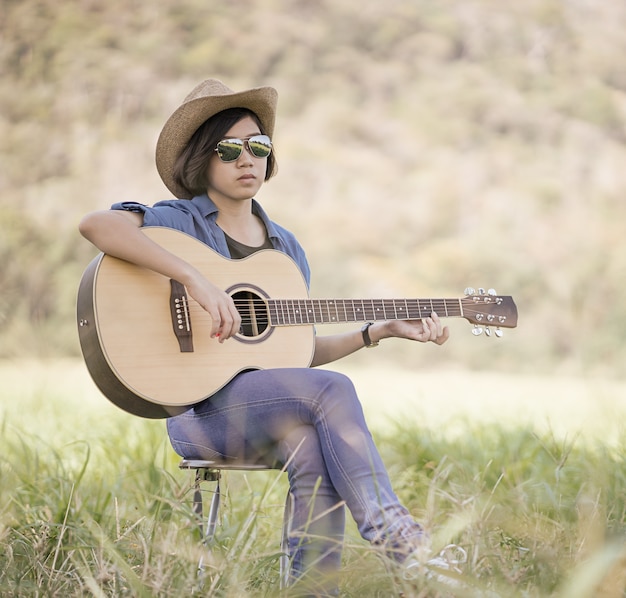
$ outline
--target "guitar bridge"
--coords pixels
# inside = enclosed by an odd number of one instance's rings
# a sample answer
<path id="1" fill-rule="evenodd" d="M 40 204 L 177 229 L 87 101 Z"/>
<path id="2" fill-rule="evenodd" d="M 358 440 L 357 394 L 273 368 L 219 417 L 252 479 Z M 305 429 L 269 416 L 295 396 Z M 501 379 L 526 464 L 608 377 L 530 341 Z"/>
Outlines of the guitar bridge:
<path id="1" fill-rule="evenodd" d="M 170 309 L 173 329 L 179 344 L 180 352 L 193 352 L 193 338 L 188 299 L 184 285 L 174 280 L 170 280 L 171 289 L 170 300 Z"/>

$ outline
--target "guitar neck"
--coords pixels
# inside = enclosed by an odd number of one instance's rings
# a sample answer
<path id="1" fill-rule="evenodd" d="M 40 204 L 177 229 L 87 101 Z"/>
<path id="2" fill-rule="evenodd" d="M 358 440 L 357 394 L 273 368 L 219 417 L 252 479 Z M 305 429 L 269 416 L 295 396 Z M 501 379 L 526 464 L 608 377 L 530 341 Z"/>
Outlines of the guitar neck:
<path id="1" fill-rule="evenodd" d="M 429 317 L 434 310 L 440 317 L 464 317 L 461 299 L 439 299 L 272 299 L 268 300 L 269 315 L 271 324 L 277 326 L 375 321 L 420 319 Z"/>

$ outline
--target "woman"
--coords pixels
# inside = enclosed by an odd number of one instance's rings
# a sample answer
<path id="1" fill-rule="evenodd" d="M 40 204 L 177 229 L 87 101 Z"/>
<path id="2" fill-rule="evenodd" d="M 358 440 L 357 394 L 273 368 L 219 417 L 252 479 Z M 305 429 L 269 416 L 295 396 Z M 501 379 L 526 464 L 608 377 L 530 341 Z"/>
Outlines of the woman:
<path id="1" fill-rule="evenodd" d="M 293 579 L 302 578 L 307 569 L 331 573 L 339 569 L 344 528 L 344 505 L 348 507 L 364 539 L 383 547 L 393 559 L 403 562 L 424 551 L 427 541 L 422 527 L 415 522 L 393 492 L 387 472 L 374 445 L 352 382 L 343 375 L 311 367 L 246 371 L 238 375 L 214 395 L 166 422 L 173 449 L 186 459 L 241 458 L 286 466 L 294 502 L 294 534 L 290 541 Z M 268 86 L 236 93 L 217 80 L 206 80 L 197 86 L 167 121 L 157 143 L 156 161 L 160 176 L 177 199 L 148 206 L 130 202 L 113 205 L 111 210 L 87 214 L 80 224 L 80 232 L 100 250 L 184 283 L 189 294 L 212 316 L 211 338 L 223 344 L 239 331 L 242 321 L 232 298 L 185 261 L 150 240 L 138 230 L 145 225 L 171 227 L 193 235 L 224 256 L 235 260 L 269 247 L 293 257 L 308 285 L 310 274 L 305 254 L 293 234 L 271 221 L 254 198 L 263 183 L 274 174 L 276 165 L 271 141 L 275 120 L 277 92 Z M 424 320 L 379 322 L 342 334 L 316 337 L 311 366 L 321 366 L 392 336 L 442 345 L 450 334 L 434 313 Z"/>

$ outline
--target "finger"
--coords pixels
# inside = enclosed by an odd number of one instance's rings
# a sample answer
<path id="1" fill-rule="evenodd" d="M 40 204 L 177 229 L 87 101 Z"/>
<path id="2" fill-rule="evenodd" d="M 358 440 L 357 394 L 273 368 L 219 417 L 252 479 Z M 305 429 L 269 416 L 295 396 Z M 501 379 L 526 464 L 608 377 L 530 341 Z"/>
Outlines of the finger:
<path id="1" fill-rule="evenodd" d="M 224 330 L 225 338 L 229 338 L 236 335 L 240 331 L 241 327 L 241 317 L 238 311 L 233 305 L 230 310 L 228 316 L 228 320 L 223 324 Z"/>
<path id="2" fill-rule="evenodd" d="M 216 305 L 214 309 L 208 310 L 211 317 L 211 325 L 210 338 L 218 338 L 222 343 L 230 334 L 230 318 L 228 314 L 228 310 Z"/>
<path id="3" fill-rule="evenodd" d="M 415 328 L 415 332 L 413 338 L 420 342 L 427 342 L 430 335 L 429 327 L 426 319 L 416 320 L 417 327 Z"/>
<path id="4" fill-rule="evenodd" d="M 441 345 L 445 343 L 448 339 L 450 335 L 450 332 L 448 327 L 447 326 L 443 328 L 442 333 L 437 339 L 435 342 L 437 345 Z"/>
<path id="5" fill-rule="evenodd" d="M 211 319 L 210 338 L 216 338 L 220 332 L 221 322 L 221 318 L 218 310 L 207 310 L 209 314 Z"/>
<path id="6" fill-rule="evenodd" d="M 439 338 L 443 333 L 443 325 L 437 313 L 433 311 L 431 315 L 432 321 L 434 323 L 436 330 L 436 338 Z"/>
<path id="7" fill-rule="evenodd" d="M 433 320 L 433 319 L 429 317 L 423 320 L 423 324 L 424 332 L 426 337 L 425 341 L 432 341 L 436 340 L 437 336 L 437 326 Z"/>
<path id="8" fill-rule="evenodd" d="M 222 311 L 221 323 L 218 331 L 220 342 L 222 342 L 235 335 L 240 331 L 241 325 L 241 316 L 232 299 L 229 297 Z"/>
<path id="9" fill-rule="evenodd" d="M 220 324 L 217 332 L 216 337 L 219 338 L 219 342 L 222 343 L 233 335 L 233 319 L 231 314 L 226 310 L 220 318 Z"/>

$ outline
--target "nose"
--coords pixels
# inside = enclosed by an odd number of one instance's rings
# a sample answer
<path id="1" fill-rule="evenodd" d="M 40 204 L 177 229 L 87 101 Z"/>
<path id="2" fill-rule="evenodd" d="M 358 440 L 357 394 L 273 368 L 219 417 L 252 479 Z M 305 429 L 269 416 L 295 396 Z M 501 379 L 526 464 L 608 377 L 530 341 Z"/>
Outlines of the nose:
<path id="1" fill-rule="evenodd" d="M 243 145 L 244 149 L 237 160 L 238 163 L 246 164 L 253 163 L 253 159 L 254 157 L 250 149 L 248 140 L 244 140 Z"/>

